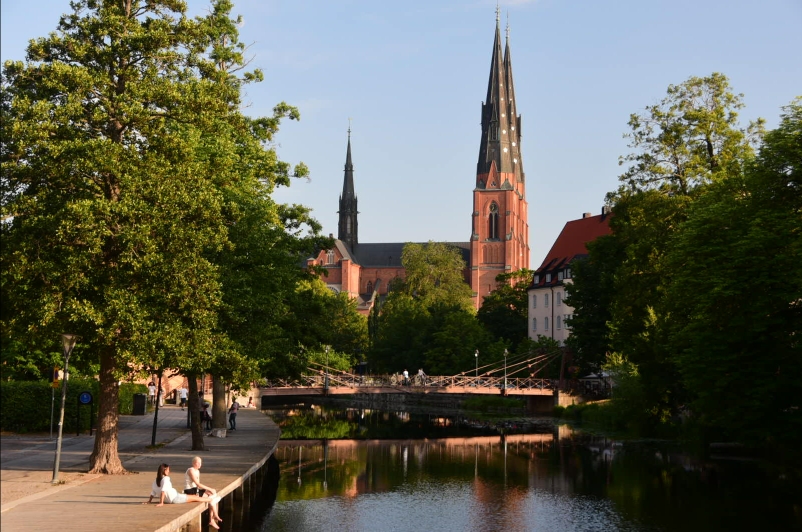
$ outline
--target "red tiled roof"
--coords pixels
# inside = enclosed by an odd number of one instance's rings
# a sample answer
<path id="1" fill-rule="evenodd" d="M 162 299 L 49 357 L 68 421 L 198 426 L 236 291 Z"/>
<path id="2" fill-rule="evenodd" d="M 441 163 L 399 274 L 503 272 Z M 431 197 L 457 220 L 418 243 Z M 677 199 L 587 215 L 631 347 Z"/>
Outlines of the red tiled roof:
<path id="1" fill-rule="evenodd" d="M 578 256 L 587 255 L 587 249 L 586 244 L 601 236 L 612 234 L 608 222 L 610 214 L 601 214 L 567 222 L 541 265 L 536 271 L 546 268 L 550 270 L 554 269 L 561 265 L 568 264 Z"/>

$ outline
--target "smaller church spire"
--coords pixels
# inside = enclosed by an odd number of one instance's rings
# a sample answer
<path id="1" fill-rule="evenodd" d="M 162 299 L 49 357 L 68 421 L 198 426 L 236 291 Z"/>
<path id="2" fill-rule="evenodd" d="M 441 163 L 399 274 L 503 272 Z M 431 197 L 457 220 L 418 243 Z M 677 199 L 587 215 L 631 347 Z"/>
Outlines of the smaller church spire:
<path id="1" fill-rule="evenodd" d="M 348 245 L 353 252 L 358 242 L 357 205 L 357 198 L 355 194 L 353 171 L 354 171 L 351 152 L 351 119 L 349 118 L 347 149 L 346 159 L 344 169 L 343 191 L 339 201 L 339 208 L 338 239 L 342 241 Z"/>

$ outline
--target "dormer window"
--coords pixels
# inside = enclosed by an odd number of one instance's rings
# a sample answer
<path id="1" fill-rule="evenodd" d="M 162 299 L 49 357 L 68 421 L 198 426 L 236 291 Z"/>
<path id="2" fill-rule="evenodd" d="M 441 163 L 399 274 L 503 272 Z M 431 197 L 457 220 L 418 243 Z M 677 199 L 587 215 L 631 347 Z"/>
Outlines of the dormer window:
<path id="1" fill-rule="evenodd" d="M 538 275 L 534 275 L 534 277 L 533 284 L 538 285 L 540 282 L 540 276 Z"/>
<path id="2" fill-rule="evenodd" d="M 546 276 L 545 282 L 550 284 L 552 276 L 551 273 L 547 273 Z"/>
<path id="3" fill-rule="evenodd" d="M 571 277 L 571 270 L 570 268 L 566 268 L 565 271 L 565 276 L 563 276 L 567 279 L 570 279 Z"/>
<path id="4" fill-rule="evenodd" d="M 562 270 L 558 272 L 558 281 L 562 281 L 564 275 Z"/>

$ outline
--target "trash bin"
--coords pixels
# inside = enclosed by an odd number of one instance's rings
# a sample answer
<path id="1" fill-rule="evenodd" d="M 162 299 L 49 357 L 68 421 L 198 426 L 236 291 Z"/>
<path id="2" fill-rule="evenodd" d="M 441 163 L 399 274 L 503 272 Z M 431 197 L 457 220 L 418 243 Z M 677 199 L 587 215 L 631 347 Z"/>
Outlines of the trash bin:
<path id="1" fill-rule="evenodd" d="M 146 411 L 146 402 L 147 396 L 141 393 L 137 393 L 133 395 L 133 408 L 132 415 L 145 415 Z"/>

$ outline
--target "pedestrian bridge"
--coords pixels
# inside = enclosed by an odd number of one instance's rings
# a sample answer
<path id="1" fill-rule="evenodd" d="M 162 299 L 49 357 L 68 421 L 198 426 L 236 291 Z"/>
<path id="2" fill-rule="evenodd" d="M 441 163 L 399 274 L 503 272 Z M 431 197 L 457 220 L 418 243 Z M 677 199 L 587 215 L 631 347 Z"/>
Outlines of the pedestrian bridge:
<path id="1" fill-rule="evenodd" d="M 405 382 L 402 375 L 374 375 L 366 376 L 310 368 L 310 373 L 296 380 L 285 380 L 279 379 L 267 381 L 260 387 L 262 396 L 292 396 L 366 394 L 466 394 L 524 396 L 553 396 L 557 387 L 557 382 L 550 379 L 527 377 L 500 377 L 486 374 L 482 375 L 426 376 L 413 375 Z"/>

